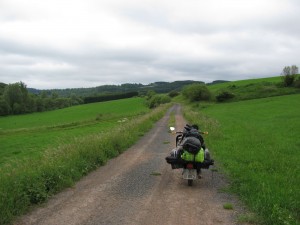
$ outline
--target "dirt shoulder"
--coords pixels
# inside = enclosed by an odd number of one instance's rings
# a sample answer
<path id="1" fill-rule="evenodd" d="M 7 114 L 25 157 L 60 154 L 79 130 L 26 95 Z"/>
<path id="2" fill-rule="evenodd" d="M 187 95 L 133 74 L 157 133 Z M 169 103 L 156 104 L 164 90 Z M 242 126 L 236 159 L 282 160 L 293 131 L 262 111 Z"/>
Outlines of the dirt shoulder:
<path id="1" fill-rule="evenodd" d="M 203 170 L 203 178 L 194 182 L 192 187 L 188 186 L 186 181 L 181 180 L 181 169 L 172 170 L 170 165 L 166 163 L 165 158 L 175 146 L 175 137 L 169 133 L 167 126 L 170 112 L 174 111 L 176 115 L 176 129 L 181 130 L 185 124 L 179 105 L 175 105 L 160 121 L 156 123 L 152 130 L 140 139 L 140 141 L 116 158 L 112 159 L 104 166 L 98 169 L 82 179 L 74 186 L 54 196 L 45 204 L 35 209 L 15 222 L 16 225 L 33 224 L 45 224 L 49 225 L 66 224 L 141 224 L 145 225 L 149 224 L 173 224 L 199 224 L 203 225 L 214 224 L 236 224 L 236 216 L 240 211 L 236 201 L 232 196 L 220 192 L 221 188 L 225 187 L 226 183 L 221 174 L 210 170 Z M 226 203 L 230 203 L 234 205 L 234 210 L 226 210 L 222 207 Z"/>

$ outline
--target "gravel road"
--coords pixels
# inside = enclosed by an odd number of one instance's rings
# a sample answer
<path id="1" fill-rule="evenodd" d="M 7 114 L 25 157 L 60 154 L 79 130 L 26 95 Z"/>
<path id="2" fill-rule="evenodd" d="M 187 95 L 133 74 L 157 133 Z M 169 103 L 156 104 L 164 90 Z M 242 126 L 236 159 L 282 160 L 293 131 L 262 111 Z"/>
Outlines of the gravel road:
<path id="1" fill-rule="evenodd" d="M 219 173 L 208 170 L 203 170 L 203 178 L 195 181 L 192 187 L 188 186 L 186 181 L 182 179 L 180 169 L 172 170 L 170 165 L 166 163 L 165 158 L 175 146 L 175 136 L 168 132 L 168 121 L 171 110 L 175 112 L 177 130 L 181 130 L 185 124 L 179 105 L 174 105 L 161 120 L 157 122 L 151 131 L 144 136 L 133 146 L 116 158 L 112 159 L 104 166 L 89 174 L 72 187 L 52 197 L 47 203 L 34 209 L 28 214 L 21 217 L 15 224 L 19 225 L 34 224 L 56 225 L 83 224 L 88 225 L 131 224 L 156 225 L 197 224 L 206 225 L 227 224 L 237 224 L 235 220 L 238 210 L 236 206 L 233 211 L 223 209 L 224 203 L 231 203 L 235 206 L 236 199 L 219 191 L 226 183 Z"/>

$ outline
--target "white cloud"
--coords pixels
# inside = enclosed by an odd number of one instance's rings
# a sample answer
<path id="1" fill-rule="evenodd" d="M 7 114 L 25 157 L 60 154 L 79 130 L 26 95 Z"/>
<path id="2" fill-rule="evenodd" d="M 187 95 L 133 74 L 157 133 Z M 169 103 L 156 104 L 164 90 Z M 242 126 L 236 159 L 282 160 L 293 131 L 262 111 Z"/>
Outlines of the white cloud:
<path id="1" fill-rule="evenodd" d="M 285 65 L 297 64 L 300 54 L 297 50 L 300 43 L 299 12 L 300 3 L 294 0 L 218 0 L 206 1 L 190 0 L 186 1 L 170 0 L 126 0 L 122 1 L 110 0 L 43 0 L 1 0 L 0 7 L 0 82 L 12 83 L 22 80 L 30 87 L 47 88 L 89 87 L 105 84 L 133 82 L 144 83 L 164 80 L 166 81 L 191 79 L 209 81 L 220 79 L 230 80 L 279 75 Z"/>

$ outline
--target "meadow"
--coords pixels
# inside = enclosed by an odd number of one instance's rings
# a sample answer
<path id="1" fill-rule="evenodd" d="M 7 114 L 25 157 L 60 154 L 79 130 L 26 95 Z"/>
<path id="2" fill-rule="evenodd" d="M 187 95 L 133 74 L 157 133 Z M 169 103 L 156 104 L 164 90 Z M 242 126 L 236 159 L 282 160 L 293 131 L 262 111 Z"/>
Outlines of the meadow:
<path id="1" fill-rule="evenodd" d="M 140 98 L 132 98 L 115 101 L 112 101 L 75 106 L 58 110 L 39 113 L 35 113 L 24 115 L 20 115 L 4 117 L 0 117 L 0 141 L 1 145 L 0 152 L 0 165 L 9 161 L 22 159 L 27 157 L 34 158 L 40 157 L 46 149 L 56 147 L 82 136 L 104 132 L 116 126 L 125 118 L 129 120 L 135 116 L 143 114 L 149 111 L 145 104 L 144 99 Z"/>
<path id="2" fill-rule="evenodd" d="M 212 104 L 208 105 L 200 111 L 199 106 L 189 107 L 185 107 L 185 115 L 188 120 L 193 123 L 198 123 L 202 129 L 208 131 L 209 135 L 205 137 L 207 145 L 213 153 L 213 157 L 217 160 L 218 164 L 231 181 L 230 190 L 238 195 L 241 200 L 246 204 L 251 211 L 255 212 L 256 216 L 244 216 L 250 222 L 273 225 L 276 224 L 299 224 L 300 218 L 300 168 L 299 164 L 300 158 L 299 150 L 300 146 L 300 122 L 299 118 L 300 112 L 300 94 L 273 97 L 229 103 L 217 104 Z"/>
<path id="3" fill-rule="evenodd" d="M 5 137 L 1 141 L 1 153 L 7 153 L 7 160 L 0 165 L 0 224 L 11 224 L 15 217 L 28 211 L 32 206 L 45 202 L 51 196 L 67 187 L 71 186 L 83 176 L 124 151 L 138 140 L 146 132 L 152 127 L 154 123 L 164 115 L 169 105 L 165 105 L 150 111 L 144 104 L 144 99 L 138 98 L 132 98 L 114 101 L 90 104 L 44 113 L 1 118 L 1 136 Z M 31 142 L 34 151 L 28 148 L 24 148 L 25 155 L 14 154 L 15 148 L 14 143 L 8 146 L 7 142 L 2 142 L 6 138 L 18 142 L 18 147 L 26 146 L 27 142 Z M 5 143 L 8 147 L 4 150 L 2 143 Z M 22 133 L 27 135 L 25 139 Z"/>
<path id="4" fill-rule="evenodd" d="M 300 93 L 300 89 L 295 87 L 284 87 L 282 83 L 282 79 L 281 75 L 276 77 L 264 78 L 244 80 L 235 81 L 222 83 L 208 86 L 208 88 L 215 97 L 222 92 L 228 92 L 233 94 L 234 96 L 232 99 L 226 100 L 230 102 L 236 101 L 254 99 L 263 98 L 267 97 L 294 94 Z"/>
<path id="5" fill-rule="evenodd" d="M 258 84 L 263 82 L 266 83 L 274 83 L 274 84 L 278 83 L 282 81 L 280 76 L 274 76 L 276 77 L 260 78 L 255 79 L 241 80 L 233 81 L 222 83 L 212 85 L 208 86 L 211 91 L 215 91 L 226 88 L 229 85 L 237 85 L 237 86 L 241 85 Z"/>

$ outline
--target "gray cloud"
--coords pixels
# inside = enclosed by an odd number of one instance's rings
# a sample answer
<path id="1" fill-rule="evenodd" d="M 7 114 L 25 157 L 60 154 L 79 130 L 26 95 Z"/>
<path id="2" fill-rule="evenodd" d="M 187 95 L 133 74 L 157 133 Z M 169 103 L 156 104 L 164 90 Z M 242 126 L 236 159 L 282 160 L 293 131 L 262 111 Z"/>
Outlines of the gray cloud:
<path id="1" fill-rule="evenodd" d="M 148 83 L 158 81 L 168 81 L 193 79 L 208 82 L 220 79 L 235 80 L 279 75 L 284 66 L 295 64 L 299 66 L 300 29 L 298 25 L 300 4 L 296 1 L 270 1 L 237 1 L 233 0 L 219 1 L 214 5 L 208 2 L 156 1 L 146 0 L 142 2 L 135 0 L 118 1 L 112 0 L 94 1 L 66 1 L 60 8 L 56 7 L 59 1 L 45 1 L 37 3 L 30 0 L 23 3 L 17 0 L 3 0 L 0 5 L 0 82 L 10 83 L 24 81 L 28 86 L 42 89 L 55 88 L 92 87 L 104 84 L 138 83 Z"/>

